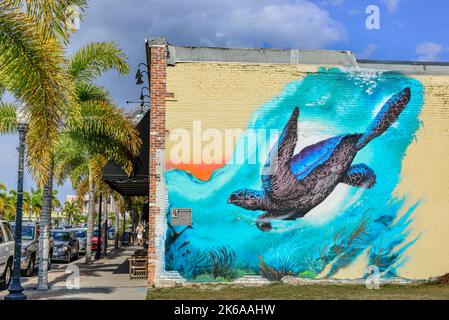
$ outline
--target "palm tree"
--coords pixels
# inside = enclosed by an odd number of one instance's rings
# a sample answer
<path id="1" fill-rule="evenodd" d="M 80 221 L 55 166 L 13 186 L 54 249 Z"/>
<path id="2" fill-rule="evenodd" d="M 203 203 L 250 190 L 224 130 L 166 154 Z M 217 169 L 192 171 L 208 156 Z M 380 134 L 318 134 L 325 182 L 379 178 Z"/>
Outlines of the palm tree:
<path id="1" fill-rule="evenodd" d="M 17 193 L 15 190 L 11 189 L 6 196 L 6 199 L 4 207 L 4 218 L 11 221 L 14 220 L 16 213 L 16 205 Z"/>
<path id="2" fill-rule="evenodd" d="M 125 118 L 123 112 L 117 109 L 110 100 L 109 95 L 105 89 L 86 81 L 91 81 L 103 72 L 112 68 L 124 73 L 128 72 L 128 66 L 125 61 L 126 57 L 121 51 L 116 44 L 103 42 L 87 45 L 73 55 L 67 68 L 75 83 L 77 104 L 81 106 L 81 121 L 70 118 L 66 125 L 65 132 L 60 135 L 60 140 L 69 139 L 83 144 L 85 149 L 104 150 L 103 155 L 126 168 L 129 172 L 132 168 L 130 158 L 137 154 L 140 144 L 140 140 L 136 131 L 131 122 Z M 48 180 L 44 187 L 42 211 L 41 221 L 42 225 L 50 225 L 51 202 L 47 201 L 52 193 L 53 179 L 53 170 L 48 170 Z M 88 218 L 88 232 L 86 262 L 91 263 L 91 242 L 93 231 L 93 213 L 94 209 L 93 198 L 91 193 Z M 3 125 L 4 130 L 12 128 L 17 124 L 6 119 L 15 119 L 16 108 L 12 105 L 0 106 L 0 116 L 4 114 L 5 121 L 0 121 Z M 45 265 L 48 252 L 42 252 L 39 265 L 39 270 L 45 270 L 40 273 L 40 288 L 47 288 L 45 273 L 47 269 Z M 94 172 L 100 172 L 107 158 L 90 161 L 90 176 L 92 177 Z M 49 249 L 49 234 L 42 239 L 43 247 Z M 94 189 L 92 184 L 90 189 Z"/>
<path id="3" fill-rule="evenodd" d="M 140 141 L 129 122 L 125 125 L 125 129 L 131 129 L 132 134 L 125 130 L 121 132 L 115 127 L 115 134 L 120 138 L 118 143 L 112 143 L 109 147 L 107 140 L 110 136 L 106 133 L 111 127 L 97 126 L 101 121 L 85 118 L 76 131 L 80 102 L 83 109 L 90 117 L 98 117 L 109 122 L 111 126 L 117 125 L 117 117 L 109 117 L 107 112 L 111 111 L 111 106 L 106 90 L 92 83 L 93 79 L 106 70 L 115 69 L 125 74 L 128 70 L 124 54 L 112 43 L 94 44 L 87 46 L 73 56 L 68 67 L 64 67 L 63 44 L 67 43 L 71 30 L 67 26 L 67 7 L 75 5 L 83 8 L 87 2 L 83 0 L 31 0 L 17 1 L 9 0 L 0 9 L 0 77 L 3 86 L 23 102 L 30 117 L 30 125 L 26 139 L 28 150 L 28 167 L 39 186 L 44 186 L 41 217 L 41 223 L 44 227 L 41 236 L 41 242 L 38 289 L 48 289 L 47 270 L 46 266 L 49 247 L 49 230 L 52 201 L 53 172 L 54 162 L 54 146 L 62 125 L 70 126 L 71 139 L 83 141 L 88 149 L 96 149 L 95 144 L 99 143 L 110 150 L 105 155 L 130 170 L 131 166 L 130 157 L 137 152 Z M 15 111 L 17 107 L 10 104 L 3 104 L 0 108 L 0 133 L 13 133 L 17 126 Z M 89 176 L 93 184 L 94 167 L 101 162 L 91 157 Z M 87 139 L 88 134 L 97 130 L 97 134 L 94 139 Z M 90 208 L 90 218 L 93 213 L 93 204 Z M 120 155 L 122 150 L 126 150 L 126 156 Z M 125 157 L 128 163 L 122 162 Z M 122 113 L 119 120 L 123 120 Z"/>
<path id="4" fill-rule="evenodd" d="M 72 225 L 74 215 L 78 213 L 79 210 L 78 209 L 77 203 L 76 203 L 72 201 L 66 201 L 64 204 L 62 212 L 65 213 L 68 219 L 69 223 L 69 225 Z"/>
<path id="5" fill-rule="evenodd" d="M 101 170 L 109 159 L 122 167 L 130 175 L 132 171 L 132 157 L 138 154 L 141 141 L 130 119 L 126 118 L 123 113 L 110 103 L 98 102 L 92 105 L 89 104 L 82 108 L 82 123 L 80 127 L 74 128 L 65 133 L 56 148 L 56 165 L 55 172 L 59 182 L 69 179 L 76 191 L 77 199 L 83 199 L 85 194 L 89 194 L 87 244 L 86 251 L 86 263 L 91 263 L 91 242 L 93 230 L 93 217 L 95 205 L 95 194 L 99 192 L 105 194 L 111 193 L 110 187 L 103 182 Z M 98 133 L 93 134 L 94 130 Z"/>
<path id="6" fill-rule="evenodd" d="M 72 99 L 74 89 L 64 67 L 64 45 L 73 31 L 73 27 L 68 23 L 75 13 L 70 8 L 78 7 L 81 13 L 86 5 L 86 0 L 2 0 L 0 8 L 0 77 L 3 87 L 14 95 L 25 106 L 25 110 L 30 118 L 30 124 L 26 139 L 29 152 L 27 159 L 29 168 L 33 176 L 40 185 L 45 184 L 53 153 L 52 147 L 57 137 L 58 127 L 64 122 L 65 116 L 75 108 Z M 1 131 L 14 132 L 16 125 L 16 118 L 9 118 L 7 123 L 0 124 Z"/>
<path id="7" fill-rule="evenodd" d="M 28 167 L 33 177 L 39 186 L 44 186 L 44 196 L 41 219 L 42 230 L 40 240 L 39 261 L 39 280 L 38 289 L 48 289 L 47 271 L 50 229 L 53 159 L 54 152 L 53 148 L 58 135 L 58 130 L 65 122 L 67 115 L 74 116 L 78 109 L 77 102 L 73 98 L 75 89 L 65 67 L 64 46 L 68 41 L 70 34 L 75 30 L 70 22 L 74 16 L 74 7 L 78 8 L 81 13 L 87 4 L 86 0 L 3 0 L 0 7 L 0 77 L 3 87 L 14 95 L 25 107 L 25 112 L 29 117 L 30 123 L 26 138 Z M 7 118 L 0 121 L 0 133 L 13 133 L 17 126 L 16 117 L 12 117 L 12 105 L 5 105 Z"/>
<path id="8" fill-rule="evenodd" d="M 129 67 L 126 61 L 126 57 L 117 45 L 111 42 L 101 42 L 88 44 L 73 54 L 69 62 L 68 70 L 75 82 L 77 98 L 81 107 L 81 121 L 69 125 L 66 132 L 61 136 L 60 143 L 57 144 L 56 161 L 59 183 L 68 177 L 77 191 L 77 200 L 83 200 L 85 193 L 89 194 L 89 199 L 87 223 L 88 223 L 86 256 L 86 263 L 91 263 L 91 241 L 93 233 L 93 216 L 95 208 L 95 191 L 109 189 L 102 181 L 101 170 L 109 159 L 122 167 L 131 174 L 132 167 L 131 158 L 137 154 L 141 143 L 137 132 L 130 120 L 125 117 L 124 113 L 113 104 L 106 89 L 96 85 L 92 82 L 104 72 L 114 69 L 123 75 L 129 71 Z"/>
<path id="9" fill-rule="evenodd" d="M 43 201 L 43 190 L 40 188 L 35 189 L 31 188 L 31 210 L 36 220 L 40 217 L 41 209 L 42 211 Z"/>

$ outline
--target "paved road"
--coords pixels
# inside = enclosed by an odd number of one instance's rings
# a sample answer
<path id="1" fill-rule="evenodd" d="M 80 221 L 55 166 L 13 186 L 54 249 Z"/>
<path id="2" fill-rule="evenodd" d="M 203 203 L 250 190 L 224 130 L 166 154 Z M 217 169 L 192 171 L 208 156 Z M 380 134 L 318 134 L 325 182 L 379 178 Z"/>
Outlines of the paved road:
<path id="1" fill-rule="evenodd" d="M 85 265 L 83 255 L 80 259 L 69 264 L 53 264 L 52 269 L 49 273 L 49 280 L 50 290 L 46 291 L 37 291 L 37 269 L 33 276 L 28 278 L 22 278 L 22 284 L 29 299 L 36 300 L 63 300 L 67 299 L 84 300 L 142 300 L 146 299 L 147 284 L 146 280 L 142 280 L 136 279 L 130 280 L 128 273 L 128 258 L 138 247 L 124 247 L 117 250 L 112 249 L 108 256 L 90 265 Z M 71 281 L 75 267 L 79 268 L 79 289 L 68 289 L 67 284 L 76 286 L 76 281 Z M 0 301 L 9 292 L 7 291 L 0 291 Z"/>

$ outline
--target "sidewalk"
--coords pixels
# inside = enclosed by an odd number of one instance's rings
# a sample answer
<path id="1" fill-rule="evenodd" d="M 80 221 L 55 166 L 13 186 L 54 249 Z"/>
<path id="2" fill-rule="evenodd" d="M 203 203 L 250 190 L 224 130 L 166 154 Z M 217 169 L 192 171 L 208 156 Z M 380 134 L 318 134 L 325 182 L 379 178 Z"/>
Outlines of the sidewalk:
<path id="1" fill-rule="evenodd" d="M 147 287 L 147 283 L 145 279 L 140 279 L 130 280 L 128 273 L 128 257 L 139 247 L 123 247 L 117 250 L 112 249 L 109 253 L 107 257 L 95 262 L 90 265 L 84 265 L 84 255 L 78 260 L 69 264 L 53 264 L 52 269 L 49 273 L 49 283 L 50 289 L 47 291 L 37 291 L 37 269 L 31 278 L 22 278 L 22 283 L 29 300 L 138 300 L 142 300 L 146 299 Z M 69 290 L 66 285 L 66 280 L 70 281 L 69 277 L 73 278 L 73 271 L 65 272 L 70 265 L 70 270 L 75 266 L 80 270 L 79 289 Z M 0 301 L 9 292 L 6 290 L 0 292 Z"/>

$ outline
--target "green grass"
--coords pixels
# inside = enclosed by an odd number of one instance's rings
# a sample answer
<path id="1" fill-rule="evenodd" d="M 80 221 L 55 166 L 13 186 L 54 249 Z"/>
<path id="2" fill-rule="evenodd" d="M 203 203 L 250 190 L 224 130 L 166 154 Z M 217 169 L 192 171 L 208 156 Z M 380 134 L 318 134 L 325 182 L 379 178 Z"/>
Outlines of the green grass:
<path id="1" fill-rule="evenodd" d="M 152 300 L 212 300 L 216 299 L 223 300 L 241 300 L 262 299 L 285 300 L 314 300 L 318 299 L 343 300 L 351 299 L 372 300 L 400 300 L 409 299 L 413 300 L 428 299 L 439 299 L 449 300 L 449 285 L 405 285 L 397 286 L 389 285 L 381 286 L 380 290 L 369 290 L 364 286 L 337 285 L 333 286 L 296 286 L 281 284 L 276 284 L 259 287 L 241 287 L 226 285 L 215 284 L 213 285 L 204 285 L 194 288 L 149 289 L 147 299 Z"/>

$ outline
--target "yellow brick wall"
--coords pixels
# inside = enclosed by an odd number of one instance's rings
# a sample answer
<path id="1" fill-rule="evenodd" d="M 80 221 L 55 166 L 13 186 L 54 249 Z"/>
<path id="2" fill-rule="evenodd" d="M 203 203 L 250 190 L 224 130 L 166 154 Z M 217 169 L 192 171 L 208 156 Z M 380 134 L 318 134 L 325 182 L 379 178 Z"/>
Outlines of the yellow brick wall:
<path id="1" fill-rule="evenodd" d="M 408 195 L 410 204 L 423 199 L 422 205 L 412 214 L 414 219 L 410 227 L 412 231 L 410 238 L 420 236 L 419 240 L 406 252 L 411 261 L 399 270 L 401 276 L 412 278 L 425 278 L 441 275 L 449 272 L 449 92 L 449 76 L 411 76 L 420 81 L 425 89 L 425 104 L 420 115 L 423 126 L 419 131 L 415 141 L 409 147 L 402 166 L 401 181 L 396 191 L 398 196 Z M 289 82 L 301 79 L 309 73 L 318 70 L 313 66 L 223 63 L 179 63 L 167 69 L 167 92 L 174 95 L 167 99 L 166 124 L 168 137 L 173 130 L 180 128 L 191 130 L 193 121 L 201 120 L 203 130 L 215 128 L 223 131 L 227 128 L 246 128 L 254 111 L 264 103 L 277 96 Z M 367 258 L 361 255 L 359 259 L 349 267 L 340 272 L 337 277 L 355 277 L 363 275 L 366 264 L 361 261 Z M 166 150 L 168 159 L 173 142 L 167 139 Z"/>

